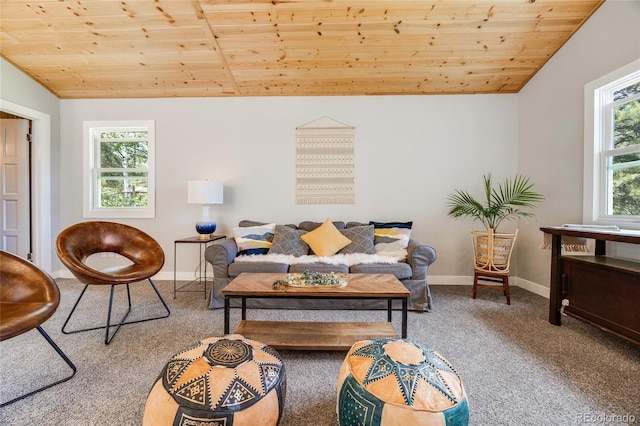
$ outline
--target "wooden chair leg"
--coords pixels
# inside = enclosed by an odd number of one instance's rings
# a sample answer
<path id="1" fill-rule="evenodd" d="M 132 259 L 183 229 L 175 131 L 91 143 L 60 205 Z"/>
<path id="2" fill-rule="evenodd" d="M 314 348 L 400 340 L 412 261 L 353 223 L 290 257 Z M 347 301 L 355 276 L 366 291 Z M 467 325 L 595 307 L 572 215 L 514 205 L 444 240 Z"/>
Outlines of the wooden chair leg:
<path id="1" fill-rule="evenodd" d="M 505 276 L 504 279 L 505 294 L 507 302 L 507 305 L 510 305 L 510 295 L 509 280 L 508 276 Z"/>
<path id="2" fill-rule="evenodd" d="M 481 273 L 474 272 L 474 278 L 472 296 L 473 299 L 476 299 L 477 295 L 477 288 L 480 287 L 490 288 L 496 290 L 502 289 L 503 293 L 506 297 L 507 304 L 510 305 L 510 293 L 509 280 L 508 275 L 504 275 L 495 273 L 485 275 Z M 490 281 L 496 284 L 479 283 L 479 276 L 483 276 L 482 280 Z"/>
<path id="3" fill-rule="evenodd" d="M 476 273 L 474 273 L 474 278 L 472 294 L 472 298 L 475 299 L 476 299 L 477 294 L 478 278 L 478 274 Z"/>

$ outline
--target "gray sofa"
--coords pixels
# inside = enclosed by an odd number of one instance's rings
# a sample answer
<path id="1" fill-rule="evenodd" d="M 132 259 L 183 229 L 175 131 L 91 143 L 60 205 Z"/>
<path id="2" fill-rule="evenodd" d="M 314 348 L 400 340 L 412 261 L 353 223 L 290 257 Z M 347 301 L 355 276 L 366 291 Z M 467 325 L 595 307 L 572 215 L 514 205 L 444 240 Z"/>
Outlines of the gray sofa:
<path id="1" fill-rule="evenodd" d="M 261 261 L 260 255 L 252 256 L 251 262 L 236 260 L 239 254 L 238 245 L 233 237 L 222 240 L 216 240 L 205 249 L 205 259 L 212 265 L 214 278 L 209 300 L 209 309 L 223 308 L 225 299 L 221 291 L 232 279 L 242 273 L 300 273 L 306 270 L 321 272 L 391 274 L 397 278 L 409 289 L 411 294 L 408 305 L 409 310 L 423 312 L 432 309 L 431 295 L 427 281 L 428 268 L 436 259 L 436 252 L 434 248 L 409 238 L 406 258 L 394 263 L 359 263 L 349 266 L 345 264 L 310 263 Z M 269 299 L 251 299 L 247 301 L 247 307 L 317 309 L 386 309 L 386 302 L 382 300 L 331 300 L 319 299 L 315 300 Z M 354 222 L 333 221 L 333 223 L 343 234 L 348 236 L 350 231 L 373 225 Z M 306 221 L 296 225 L 283 225 L 300 233 L 310 232 L 323 223 Z M 263 222 L 241 221 L 239 227 L 250 227 L 263 224 Z M 279 224 L 277 229 L 284 230 Z M 300 257 L 304 261 L 308 257 Z"/>

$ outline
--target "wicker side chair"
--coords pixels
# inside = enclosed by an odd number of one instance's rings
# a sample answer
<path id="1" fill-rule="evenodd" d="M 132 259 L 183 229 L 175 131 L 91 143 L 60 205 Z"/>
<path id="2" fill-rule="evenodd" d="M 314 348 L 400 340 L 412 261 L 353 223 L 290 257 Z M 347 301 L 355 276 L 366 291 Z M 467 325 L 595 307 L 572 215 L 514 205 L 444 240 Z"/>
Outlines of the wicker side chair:
<path id="1" fill-rule="evenodd" d="M 501 290 L 506 297 L 507 304 L 510 305 L 509 269 L 510 265 L 510 260 L 518 233 L 518 229 L 513 233 L 495 233 L 492 228 L 486 232 L 472 231 L 473 246 L 474 252 L 474 278 L 472 294 L 474 300 L 477 295 L 477 291 L 478 287 L 482 287 L 497 290 Z"/>

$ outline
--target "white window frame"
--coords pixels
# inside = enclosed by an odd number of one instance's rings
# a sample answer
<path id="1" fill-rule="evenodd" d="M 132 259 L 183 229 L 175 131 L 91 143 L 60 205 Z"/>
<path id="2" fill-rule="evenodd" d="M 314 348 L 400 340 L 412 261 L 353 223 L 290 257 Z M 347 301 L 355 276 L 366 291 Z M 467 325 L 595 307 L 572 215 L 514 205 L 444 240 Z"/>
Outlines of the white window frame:
<path id="1" fill-rule="evenodd" d="M 107 219 L 122 218 L 155 218 L 155 120 L 126 120 L 124 121 L 83 121 L 83 214 L 84 218 L 103 218 Z M 106 128 L 117 130 L 143 130 L 148 131 L 148 180 L 147 207 L 125 208 L 109 208 L 99 207 L 97 201 L 98 187 L 97 170 L 99 150 L 97 141 L 93 139 L 94 130 Z"/>
<path id="2" fill-rule="evenodd" d="M 610 147 L 612 131 L 611 132 L 612 118 L 610 93 L 630 85 L 640 77 L 640 59 L 629 64 L 585 85 L 584 92 L 585 107 L 584 114 L 584 166 L 583 209 L 583 223 L 588 224 L 616 225 L 622 228 L 633 229 L 640 229 L 640 216 L 609 215 L 606 210 L 608 205 L 611 201 L 607 189 L 607 159 L 611 153 Z"/>

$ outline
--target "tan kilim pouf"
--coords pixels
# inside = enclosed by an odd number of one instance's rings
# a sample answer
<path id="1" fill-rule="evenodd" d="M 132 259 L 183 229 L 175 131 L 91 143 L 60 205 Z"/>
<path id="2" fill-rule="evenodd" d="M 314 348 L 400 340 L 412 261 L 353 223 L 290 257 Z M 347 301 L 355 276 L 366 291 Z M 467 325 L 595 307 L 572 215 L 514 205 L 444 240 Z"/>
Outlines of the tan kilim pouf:
<path id="1" fill-rule="evenodd" d="M 354 344 L 343 362 L 338 381 L 337 409 L 339 424 L 343 426 L 362 425 L 373 426 L 390 425 L 469 425 L 469 410 L 465 391 L 460 377 L 450 363 L 437 353 L 414 342 L 402 339 L 378 339 L 361 341 Z"/>
<path id="2" fill-rule="evenodd" d="M 202 340 L 192 347 L 173 356 L 163 369 L 160 376 L 151 389 L 145 406 L 143 425 L 150 426 L 172 425 L 177 426 L 204 426 L 277 425 L 283 411 L 286 385 L 285 367 L 278 353 L 271 347 L 236 334 Z"/>

